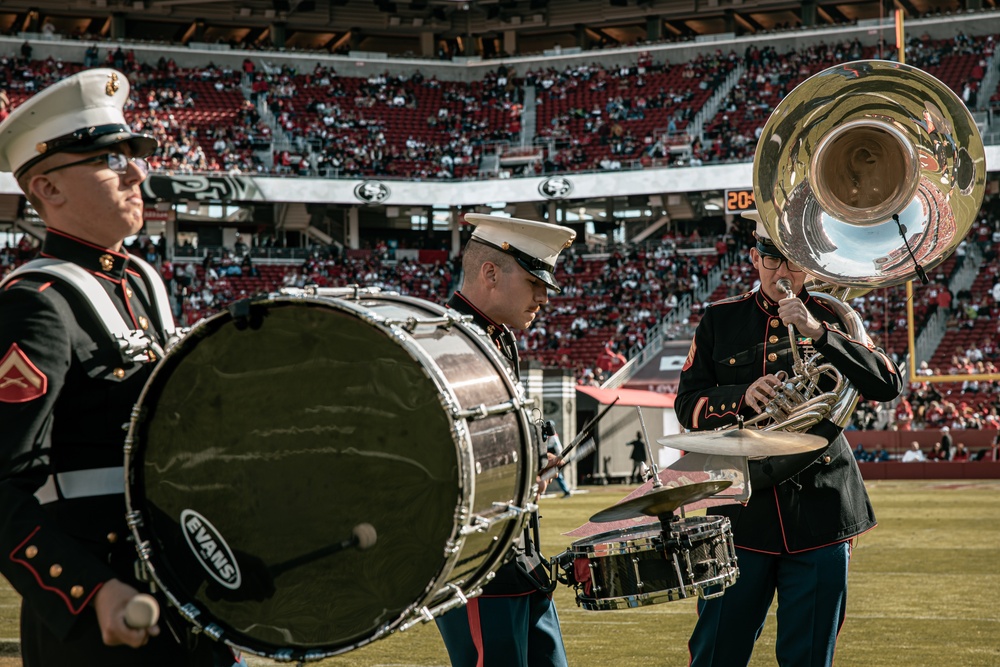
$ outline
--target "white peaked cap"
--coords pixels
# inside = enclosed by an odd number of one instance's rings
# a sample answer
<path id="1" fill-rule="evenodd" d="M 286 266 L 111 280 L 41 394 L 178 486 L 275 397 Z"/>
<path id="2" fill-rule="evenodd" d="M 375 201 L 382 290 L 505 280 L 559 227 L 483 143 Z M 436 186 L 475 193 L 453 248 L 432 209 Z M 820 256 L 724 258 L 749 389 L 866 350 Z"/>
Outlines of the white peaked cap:
<path id="1" fill-rule="evenodd" d="M 772 256 L 783 257 L 782 253 L 778 249 L 771 238 L 769 233 L 762 221 L 759 211 L 755 209 L 750 209 L 742 212 L 742 217 L 755 222 L 755 235 L 757 242 L 756 247 L 760 253 Z"/>
<path id="2" fill-rule="evenodd" d="M 495 248 L 515 258 L 521 267 L 544 282 L 554 290 L 560 291 L 560 287 L 554 277 L 555 265 L 561 251 L 571 246 L 576 236 L 576 232 L 568 227 L 546 223 L 502 216 L 470 213 L 465 215 L 465 220 L 476 227 L 472 235 L 473 239 Z"/>
<path id="3" fill-rule="evenodd" d="M 755 222 L 755 233 L 758 238 L 770 240 L 770 237 L 762 221 L 759 211 L 755 209 L 749 209 L 742 212 L 741 215 L 744 218 Z"/>
<path id="4" fill-rule="evenodd" d="M 159 143 L 153 137 L 132 132 L 122 113 L 130 91 L 127 76 L 113 69 L 99 68 L 81 71 L 48 87 L 18 106 L 0 126 L 0 171 L 19 173 L 44 158 L 60 152 L 83 153 L 126 141 L 131 145 L 134 156 L 144 157 L 153 153 Z"/>

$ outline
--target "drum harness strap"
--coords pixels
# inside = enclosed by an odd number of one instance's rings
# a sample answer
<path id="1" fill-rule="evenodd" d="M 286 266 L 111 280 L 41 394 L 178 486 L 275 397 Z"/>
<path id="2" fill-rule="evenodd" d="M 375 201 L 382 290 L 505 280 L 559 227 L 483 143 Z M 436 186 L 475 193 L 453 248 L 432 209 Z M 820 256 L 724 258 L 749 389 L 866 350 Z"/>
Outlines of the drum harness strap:
<path id="1" fill-rule="evenodd" d="M 75 264 L 57 259 L 41 258 L 26 263 L 9 274 L 0 284 L 0 289 L 10 281 L 28 274 L 42 274 L 56 278 L 76 291 L 90 307 L 90 311 L 104 327 L 109 337 L 125 363 L 141 363 L 150 361 L 149 350 L 162 358 L 165 349 L 154 339 L 141 330 L 132 330 L 112 301 L 110 296 L 91 273 Z M 48 504 L 59 500 L 118 494 L 124 493 L 124 467 L 112 467 L 61 472 L 49 475 L 44 483 L 34 494 L 40 504 Z M 169 348 L 179 337 L 169 306 L 169 298 L 164 284 L 150 264 L 136 257 L 130 257 L 130 263 L 138 268 L 146 285 L 150 289 L 160 327 Z"/>
<path id="2" fill-rule="evenodd" d="M 43 258 L 30 261 L 10 273 L 0 284 L 0 288 L 12 280 L 30 273 L 39 273 L 54 277 L 73 288 L 90 307 L 90 311 L 104 327 L 125 363 L 141 363 L 150 361 L 149 350 L 160 358 L 176 342 L 180 334 L 176 327 L 169 306 L 169 298 L 166 289 L 155 268 L 140 258 L 132 256 L 128 262 L 138 268 L 146 285 L 150 289 L 155 313 L 166 341 L 165 346 L 161 346 L 155 339 L 141 330 L 133 330 L 115 306 L 110 296 L 99 283 L 96 277 L 78 265 L 62 260 Z"/>

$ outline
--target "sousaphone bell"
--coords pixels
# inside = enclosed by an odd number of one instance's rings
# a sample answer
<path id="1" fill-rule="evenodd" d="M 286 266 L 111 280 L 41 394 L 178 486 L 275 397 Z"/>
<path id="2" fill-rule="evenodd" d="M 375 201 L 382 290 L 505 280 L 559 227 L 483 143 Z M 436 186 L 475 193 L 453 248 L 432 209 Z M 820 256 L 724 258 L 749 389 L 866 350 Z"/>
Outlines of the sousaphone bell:
<path id="1" fill-rule="evenodd" d="M 754 187 L 757 210 L 776 246 L 808 273 L 835 286 L 864 289 L 850 291 L 855 296 L 869 289 L 901 284 L 944 262 L 967 234 L 981 207 L 987 173 L 984 147 L 978 127 L 962 100 L 942 82 L 918 68 L 890 61 L 868 60 L 835 65 L 805 80 L 780 102 L 764 126 L 755 154 Z"/>

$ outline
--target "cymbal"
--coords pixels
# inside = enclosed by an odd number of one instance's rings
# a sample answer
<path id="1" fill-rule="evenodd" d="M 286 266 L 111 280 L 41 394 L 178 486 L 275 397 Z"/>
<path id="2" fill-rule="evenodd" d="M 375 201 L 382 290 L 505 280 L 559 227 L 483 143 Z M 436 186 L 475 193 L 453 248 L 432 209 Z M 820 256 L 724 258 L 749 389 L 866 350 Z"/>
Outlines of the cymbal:
<path id="1" fill-rule="evenodd" d="M 773 430 L 769 431 L 747 428 L 715 431 L 692 432 L 668 436 L 657 440 L 658 444 L 686 451 L 707 454 L 755 457 L 789 455 L 805 453 L 823 448 L 829 443 L 826 439 L 816 435 L 794 432 Z"/>
<path id="2" fill-rule="evenodd" d="M 711 480 L 674 487 L 666 487 L 654 488 L 642 496 L 618 504 L 600 511 L 589 519 L 593 522 L 605 522 L 625 520 L 646 516 L 657 516 L 670 513 L 685 504 L 695 502 L 713 495 L 733 484 L 731 480 Z"/>

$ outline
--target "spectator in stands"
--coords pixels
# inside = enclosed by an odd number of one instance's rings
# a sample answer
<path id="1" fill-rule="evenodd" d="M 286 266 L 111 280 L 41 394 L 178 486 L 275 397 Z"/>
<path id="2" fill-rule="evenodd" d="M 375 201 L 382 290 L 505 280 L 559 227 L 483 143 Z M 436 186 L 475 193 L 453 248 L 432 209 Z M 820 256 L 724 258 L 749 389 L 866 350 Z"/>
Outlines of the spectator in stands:
<path id="1" fill-rule="evenodd" d="M 497 216 L 468 214 L 465 220 L 476 227 L 464 251 L 462 286 L 448 302 L 449 307 L 472 317 L 509 362 L 515 376 L 519 373 L 517 345 L 511 329 L 526 329 L 532 322 L 538 309 L 548 301 L 548 289 L 559 290 L 554 274 L 559 252 L 575 238 L 575 232 L 567 227 Z M 557 613 L 550 596 L 555 585 L 549 578 L 547 563 L 541 557 L 538 545 L 522 544 L 518 554 L 499 569 L 494 579 L 484 586 L 483 595 L 435 619 L 454 667 L 488 663 L 500 665 L 548 665 L 552 667 L 566 667 L 567 662 Z M 536 451 L 544 459 L 558 464 L 558 459 Z M 530 520 L 537 530 L 537 513 Z"/>
<path id="2" fill-rule="evenodd" d="M 949 459 L 943 449 L 940 441 L 936 441 L 932 447 L 931 451 L 927 455 L 927 460 L 934 461 L 946 461 Z"/>
<path id="3" fill-rule="evenodd" d="M 952 455 L 953 445 L 953 438 L 950 427 L 945 425 L 940 428 L 942 449 L 947 459 L 950 460 Z"/>
<path id="4" fill-rule="evenodd" d="M 954 453 L 951 459 L 953 461 L 965 462 L 969 460 L 969 452 L 966 446 L 963 442 L 959 442 L 956 446 Z"/>
<path id="5" fill-rule="evenodd" d="M 927 460 L 927 458 L 921 449 L 918 441 L 911 441 L 910 449 L 905 452 L 902 458 L 902 462 L 922 462 Z"/>
<path id="6" fill-rule="evenodd" d="M 851 538 L 875 527 L 875 517 L 849 443 L 838 428 L 820 427 L 829 443 L 823 451 L 749 462 L 751 482 L 756 492 L 745 504 L 715 506 L 708 511 L 730 517 L 741 577 L 718 598 L 698 601 L 699 618 L 689 641 L 692 667 L 748 664 L 776 592 L 782 612 L 776 633 L 783 664 L 831 665 L 838 632 L 844 620 Z M 768 351 L 789 349 L 788 325 L 793 325 L 798 335 L 810 338 L 813 349 L 836 368 L 869 400 L 893 401 L 901 391 L 900 372 L 884 353 L 839 333 L 840 320 L 811 298 L 804 288 L 806 273 L 773 244 L 757 213 L 743 214 L 757 222 L 757 244 L 749 252 L 761 283 L 761 290 L 711 305 L 700 322 L 681 374 L 674 408 L 679 422 L 685 429 L 710 430 L 761 414 L 784 380 L 777 375 L 792 372 L 791 356 Z M 794 297 L 788 297 L 777 285 L 778 280 L 789 280 Z"/>
<path id="7" fill-rule="evenodd" d="M 904 395 L 899 401 L 895 409 L 895 419 L 897 430 L 904 431 L 911 431 L 914 414 L 912 406 Z"/>
<path id="8" fill-rule="evenodd" d="M 156 139 L 129 131 L 123 113 L 130 83 L 121 72 L 94 69 L 70 76 L 22 104 L 0 127 L 0 171 L 11 172 L 47 227 L 43 254 L 60 261 L 67 275 L 38 274 L 35 266 L 0 293 L 0 353 L 11 362 L 0 369 L 0 422 L 5 426 L 0 453 L 0 502 L 6 510 L 0 540 L 8 557 L 0 561 L 0 569 L 22 597 L 20 645 L 24 664 L 42 667 L 65 665 L 131 665 L 145 667 L 187 665 L 234 665 L 232 650 L 222 644 L 200 638 L 179 623 L 161 633 L 159 624 L 134 629 L 126 623 L 126 606 L 146 586 L 134 565 L 136 554 L 129 542 L 122 485 L 111 483 L 108 472 L 121 465 L 122 429 L 153 367 L 154 352 L 161 353 L 174 322 L 162 321 L 157 303 L 155 269 L 124 252 L 123 240 L 140 232 L 143 224 L 141 185 L 149 169 L 144 158 L 155 150 Z M 101 310 L 89 300 L 94 292 L 106 301 L 113 315 L 142 341 L 149 358 L 140 362 L 122 353 L 118 339 L 90 315 Z"/>
<path id="9" fill-rule="evenodd" d="M 85 50 L 83 64 L 85 69 L 96 67 L 99 62 L 99 50 L 97 44 L 92 44 Z"/>

